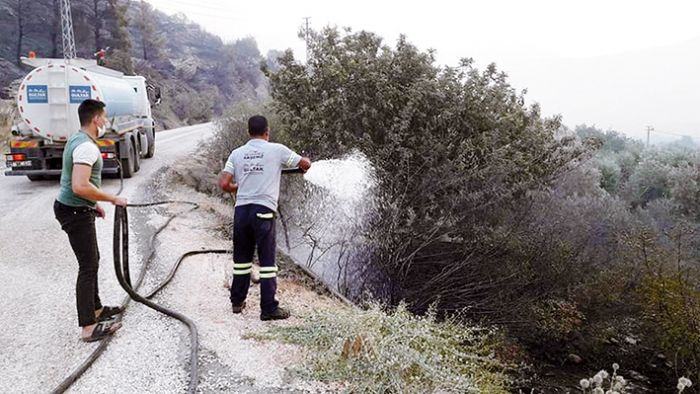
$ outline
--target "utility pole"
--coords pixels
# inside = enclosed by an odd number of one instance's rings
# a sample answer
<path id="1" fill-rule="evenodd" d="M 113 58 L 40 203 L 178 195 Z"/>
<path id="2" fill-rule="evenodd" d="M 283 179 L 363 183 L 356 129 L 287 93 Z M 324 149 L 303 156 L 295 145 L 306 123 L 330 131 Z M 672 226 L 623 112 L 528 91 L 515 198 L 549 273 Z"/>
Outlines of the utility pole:
<path id="1" fill-rule="evenodd" d="M 650 146 L 650 132 L 655 130 L 654 129 L 652 126 L 646 126 L 647 134 L 647 138 L 646 147 L 649 148 Z"/>
<path id="2" fill-rule="evenodd" d="M 308 64 L 309 58 L 309 31 L 310 33 L 309 26 L 309 21 L 312 17 L 304 17 L 305 23 L 305 32 L 304 30 L 305 35 L 306 53 L 306 61 Z"/>
<path id="3" fill-rule="evenodd" d="M 76 50 L 73 29 L 72 17 L 71 13 L 70 0 L 61 0 L 60 8 L 61 14 L 62 39 L 64 59 L 68 60 L 76 58 Z"/>

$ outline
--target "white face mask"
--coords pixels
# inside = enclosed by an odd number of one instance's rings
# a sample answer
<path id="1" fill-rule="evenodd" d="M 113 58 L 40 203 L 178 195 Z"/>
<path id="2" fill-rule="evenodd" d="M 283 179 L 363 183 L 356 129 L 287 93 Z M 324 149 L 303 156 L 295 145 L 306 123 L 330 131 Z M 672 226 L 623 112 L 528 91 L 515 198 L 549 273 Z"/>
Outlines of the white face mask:
<path id="1" fill-rule="evenodd" d="M 100 123 L 101 121 L 102 125 L 97 127 L 98 133 L 97 138 L 102 138 L 105 134 L 107 130 L 106 125 L 107 125 L 107 121 L 105 117 L 104 116 L 100 118 Z"/>

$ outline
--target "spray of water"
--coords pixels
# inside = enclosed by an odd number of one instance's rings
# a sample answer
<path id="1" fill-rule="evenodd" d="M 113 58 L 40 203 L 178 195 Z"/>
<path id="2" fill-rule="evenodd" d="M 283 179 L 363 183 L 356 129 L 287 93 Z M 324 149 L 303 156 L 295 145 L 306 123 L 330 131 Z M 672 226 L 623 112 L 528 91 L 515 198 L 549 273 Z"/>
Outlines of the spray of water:
<path id="1" fill-rule="evenodd" d="M 299 177 L 286 183 L 280 207 L 284 229 L 278 235 L 278 245 L 285 245 L 285 252 L 299 264 L 304 264 L 322 278 L 328 284 L 347 294 L 352 278 L 348 266 L 367 250 L 364 236 L 368 220 L 373 211 L 376 180 L 370 161 L 360 152 L 354 152 L 342 158 L 314 162 L 302 181 Z"/>
<path id="2" fill-rule="evenodd" d="M 341 159 L 322 160 L 314 163 L 311 168 L 304 176 L 305 180 L 327 190 L 331 194 L 341 200 L 349 200 L 357 202 L 370 193 L 376 184 L 371 164 L 367 158 L 360 152 L 355 152 Z"/>

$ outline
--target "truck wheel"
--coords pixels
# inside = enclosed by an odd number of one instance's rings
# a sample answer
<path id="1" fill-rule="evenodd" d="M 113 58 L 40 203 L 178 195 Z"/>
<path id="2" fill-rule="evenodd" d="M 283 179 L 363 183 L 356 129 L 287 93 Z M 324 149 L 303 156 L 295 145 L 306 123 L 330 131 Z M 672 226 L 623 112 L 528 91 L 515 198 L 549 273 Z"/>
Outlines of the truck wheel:
<path id="1" fill-rule="evenodd" d="M 121 159 L 121 169 L 123 178 L 131 178 L 135 172 L 134 164 L 135 160 L 134 158 L 135 154 L 135 150 L 131 140 L 127 140 L 126 144 L 128 152 L 127 158 Z"/>
<path id="2" fill-rule="evenodd" d="M 147 154 L 146 152 L 145 158 L 150 158 L 154 156 L 155 148 L 155 126 L 147 130 L 146 134 L 148 145 Z"/>
<path id="3" fill-rule="evenodd" d="M 134 172 L 138 172 L 140 169 L 141 150 L 140 141 L 137 137 L 134 147 Z"/>

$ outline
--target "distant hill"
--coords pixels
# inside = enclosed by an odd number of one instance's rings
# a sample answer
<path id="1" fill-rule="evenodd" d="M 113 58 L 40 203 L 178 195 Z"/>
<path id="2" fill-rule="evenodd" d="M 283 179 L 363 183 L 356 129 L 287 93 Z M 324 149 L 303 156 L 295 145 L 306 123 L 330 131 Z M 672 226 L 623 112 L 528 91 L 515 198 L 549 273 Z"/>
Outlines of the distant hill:
<path id="1" fill-rule="evenodd" d="M 156 115 L 163 128 L 204 121 L 222 112 L 233 103 L 267 96 L 267 82 L 260 70 L 260 64 L 265 60 L 252 37 L 225 44 L 220 38 L 207 32 L 182 16 L 169 16 L 140 1 L 112 0 L 72 0 L 72 12 L 78 57 L 89 58 L 100 48 L 110 47 L 107 53 L 107 66 L 132 74 L 144 75 L 163 90 L 163 104 L 155 109 Z M 34 0 L 30 1 L 0 0 L 0 66 L 3 71 L 0 75 L 0 98 L 8 98 L 13 92 L 8 88 L 12 82 L 25 75 L 28 69 L 17 64 L 18 45 L 22 45 L 18 53 L 24 56 L 32 49 L 40 57 L 62 57 L 59 5 L 58 0 Z"/>

